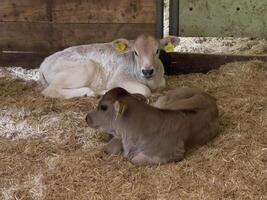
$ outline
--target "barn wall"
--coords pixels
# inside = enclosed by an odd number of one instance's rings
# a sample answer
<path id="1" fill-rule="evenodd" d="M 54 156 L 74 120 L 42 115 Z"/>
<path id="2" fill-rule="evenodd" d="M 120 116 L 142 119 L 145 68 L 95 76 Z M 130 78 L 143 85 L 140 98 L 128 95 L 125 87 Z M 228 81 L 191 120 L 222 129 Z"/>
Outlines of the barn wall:
<path id="1" fill-rule="evenodd" d="M 205 36 L 212 37 L 267 37 L 267 0 L 194 0 L 171 0 L 170 32 L 177 35 L 188 37 L 201 37 Z"/>
<path id="2" fill-rule="evenodd" d="M 163 19 L 159 15 L 161 10 L 160 5 L 161 1 L 155 0 L 113 0 L 111 1 L 105 0 L 17 0 L 0 0 L 0 49 L 3 51 L 24 51 L 47 52 L 52 52 L 70 46 L 89 43 L 112 41 L 114 39 L 124 37 L 129 39 L 133 39 L 138 35 L 142 33 L 146 33 L 161 37 L 160 27 L 162 23 L 159 19 Z"/>

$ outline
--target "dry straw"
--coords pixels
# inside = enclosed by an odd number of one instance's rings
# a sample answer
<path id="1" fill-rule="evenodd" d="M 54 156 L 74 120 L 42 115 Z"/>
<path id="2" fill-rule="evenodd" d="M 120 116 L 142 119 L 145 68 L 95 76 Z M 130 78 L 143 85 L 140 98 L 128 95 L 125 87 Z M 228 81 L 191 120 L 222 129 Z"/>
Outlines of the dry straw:
<path id="1" fill-rule="evenodd" d="M 67 100 L 43 98 L 40 94 L 40 89 L 36 82 L 26 81 L 4 77 L 0 78 L 0 138 L 0 199 L 43 199 L 47 200 L 64 199 L 78 200 L 87 199 L 127 199 L 131 200 L 148 199 L 213 199 L 266 199 L 267 190 L 266 185 L 267 137 L 266 107 L 267 99 L 267 63 L 254 61 L 240 63 L 231 63 L 224 66 L 207 74 L 194 74 L 168 77 L 168 89 L 184 86 L 196 87 L 204 90 L 217 97 L 220 114 L 220 136 L 208 144 L 198 149 L 194 149 L 187 153 L 185 160 L 177 163 L 152 167 L 136 167 L 119 156 L 107 156 L 101 150 L 106 141 L 101 134 L 87 127 L 84 118 L 89 109 L 96 105 L 96 100 L 92 98 L 83 98 Z M 152 102 L 161 93 L 157 93 L 151 98 Z"/>

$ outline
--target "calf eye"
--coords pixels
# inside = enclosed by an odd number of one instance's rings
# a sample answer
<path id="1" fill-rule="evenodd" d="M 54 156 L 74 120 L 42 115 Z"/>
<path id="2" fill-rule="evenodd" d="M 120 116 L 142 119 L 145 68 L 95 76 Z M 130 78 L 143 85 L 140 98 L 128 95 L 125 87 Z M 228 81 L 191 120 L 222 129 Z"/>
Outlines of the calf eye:
<path id="1" fill-rule="evenodd" d="M 135 56 L 138 56 L 138 54 L 135 50 L 134 52 Z"/>
<path id="2" fill-rule="evenodd" d="M 106 111 L 108 107 L 106 106 L 108 105 L 101 105 L 100 108 L 100 110 L 105 111 Z"/>
<path id="3" fill-rule="evenodd" d="M 156 54 L 159 54 L 160 50 L 158 49 L 157 48 Z"/>

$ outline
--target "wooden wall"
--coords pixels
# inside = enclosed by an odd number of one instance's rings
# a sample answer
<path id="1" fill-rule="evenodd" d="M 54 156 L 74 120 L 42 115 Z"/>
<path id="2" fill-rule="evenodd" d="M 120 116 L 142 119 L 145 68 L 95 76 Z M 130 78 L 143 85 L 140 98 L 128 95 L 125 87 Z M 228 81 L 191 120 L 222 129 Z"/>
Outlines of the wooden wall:
<path id="1" fill-rule="evenodd" d="M 17 51 L 50 52 L 56 51 L 66 47 L 81 44 L 111 41 L 116 38 L 126 37 L 133 40 L 138 34 L 145 33 L 161 36 L 160 25 L 163 23 L 157 19 L 161 19 L 159 15 L 161 8 L 158 6 L 161 1 L 155 0 L 0 0 L 0 50 L 5 51 Z"/>

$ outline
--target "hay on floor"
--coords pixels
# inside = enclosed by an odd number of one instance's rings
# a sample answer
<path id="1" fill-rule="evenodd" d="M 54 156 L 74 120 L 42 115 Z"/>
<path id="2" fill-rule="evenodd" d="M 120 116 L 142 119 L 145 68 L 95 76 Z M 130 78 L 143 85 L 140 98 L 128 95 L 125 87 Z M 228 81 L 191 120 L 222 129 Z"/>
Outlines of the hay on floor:
<path id="1" fill-rule="evenodd" d="M 266 199 L 267 123 L 266 105 L 267 101 L 267 63 L 256 61 L 238 63 L 230 63 L 206 74 L 193 74 L 167 77 L 168 86 L 165 91 L 171 88 L 186 86 L 201 88 L 217 98 L 220 112 L 220 136 L 201 148 L 195 149 L 186 154 L 186 158 L 180 162 L 161 166 L 147 167 L 135 167 L 120 156 L 107 156 L 101 150 L 105 142 L 101 134 L 87 127 L 84 119 L 87 112 L 96 105 L 96 100 L 92 98 L 78 98 L 69 100 L 53 99 L 46 98 L 40 95 L 40 88 L 35 81 L 27 81 L 10 77 L 8 72 L 1 68 L 0 86 L 0 199 L 70 199 L 74 200 L 93 199 L 197 199 Z M 156 92 L 151 99 L 154 100 L 161 94 Z"/>

